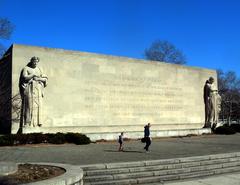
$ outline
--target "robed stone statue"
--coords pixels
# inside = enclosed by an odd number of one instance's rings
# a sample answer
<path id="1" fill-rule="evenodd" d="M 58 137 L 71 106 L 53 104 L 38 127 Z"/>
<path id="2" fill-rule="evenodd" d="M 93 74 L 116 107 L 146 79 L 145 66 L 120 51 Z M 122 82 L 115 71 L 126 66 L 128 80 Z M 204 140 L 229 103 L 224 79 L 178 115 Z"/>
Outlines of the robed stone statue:
<path id="1" fill-rule="evenodd" d="M 29 126 L 33 127 L 37 126 L 41 126 L 43 124 L 42 119 L 42 102 L 44 95 L 44 89 L 47 85 L 48 80 L 47 76 L 43 74 L 42 70 L 37 66 L 40 61 L 40 59 L 39 58 L 35 56 L 31 58 L 29 63 L 22 69 L 19 80 L 19 89 L 21 97 L 22 103 L 21 107 L 20 128 Z"/>
<path id="2" fill-rule="evenodd" d="M 205 123 L 204 127 L 206 128 L 210 128 L 214 129 L 216 126 L 218 122 L 218 118 L 221 108 L 221 97 L 218 93 L 217 87 L 215 86 L 213 77 L 210 77 L 209 80 L 206 81 L 204 88 L 204 94 L 205 112 Z"/>

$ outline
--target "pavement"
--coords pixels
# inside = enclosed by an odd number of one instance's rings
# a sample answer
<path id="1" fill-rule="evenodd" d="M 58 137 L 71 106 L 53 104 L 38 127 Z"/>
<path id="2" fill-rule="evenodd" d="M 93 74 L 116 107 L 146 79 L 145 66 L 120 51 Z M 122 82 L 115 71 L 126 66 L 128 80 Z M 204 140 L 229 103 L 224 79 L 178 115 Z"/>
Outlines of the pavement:
<path id="1" fill-rule="evenodd" d="M 232 174 L 224 174 L 216 176 L 206 177 L 204 177 L 200 179 L 195 179 L 175 182 L 164 183 L 164 184 L 169 185 L 240 185 L 240 173 L 234 173 Z"/>
<path id="2" fill-rule="evenodd" d="M 150 152 L 146 153 L 143 148 L 144 144 L 137 140 L 124 141 L 124 152 L 118 152 L 118 145 L 117 141 L 109 142 L 93 143 L 89 145 L 74 145 L 70 144 L 58 145 L 48 145 L 44 144 L 8 147 L 0 147 L 0 161 L 6 161 L 26 163 L 27 162 L 32 163 L 36 162 L 55 163 L 63 163 L 77 165 L 121 162 L 136 161 L 160 159 L 164 159 L 185 157 L 206 155 L 215 154 L 236 152 L 240 152 L 240 133 L 233 135 L 208 135 L 185 137 L 161 138 L 153 139 L 152 144 L 150 147 Z M 193 181 L 175 182 L 169 184 L 174 185 L 180 184 L 183 185 L 187 185 L 188 182 L 194 185 L 204 185 L 202 184 L 210 185 L 214 184 L 223 185 L 240 185 L 240 172 L 235 174 L 229 174 L 207 178 L 195 179 Z"/>

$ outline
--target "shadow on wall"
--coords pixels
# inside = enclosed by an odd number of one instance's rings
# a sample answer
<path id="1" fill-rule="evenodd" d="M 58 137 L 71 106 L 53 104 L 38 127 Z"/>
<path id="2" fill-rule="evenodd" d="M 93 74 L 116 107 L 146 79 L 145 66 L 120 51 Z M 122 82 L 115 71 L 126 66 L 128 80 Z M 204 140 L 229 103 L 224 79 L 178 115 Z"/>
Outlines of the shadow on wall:
<path id="1" fill-rule="evenodd" d="M 12 112 L 12 46 L 4 55 L 0 61 L 0 134 L 10 134 L 11 132 Z"/>

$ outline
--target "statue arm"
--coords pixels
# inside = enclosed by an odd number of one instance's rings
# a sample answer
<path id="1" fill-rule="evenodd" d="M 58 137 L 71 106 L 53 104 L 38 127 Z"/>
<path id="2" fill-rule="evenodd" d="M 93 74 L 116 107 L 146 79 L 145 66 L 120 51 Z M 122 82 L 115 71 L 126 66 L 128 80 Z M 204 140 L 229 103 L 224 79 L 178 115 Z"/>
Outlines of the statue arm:
<path id="1" fill-rule="evenodd" d="M 38 68 L 40 72 L 40 77 L 36 77 L 33 79 L 41 82 L 45 84 L 46 85 L 48 78 L 45 74 L 44 75 L 41 68 Z"/>
<path id="2" fill-rule="evenodd" d="M 217 90 L 214 84 L 211 84 L 213 85 L 209 85 L 211 86 L 209 87 L 211 92 L 217 92 Z"/>
<path id="3" fill-rule="evenodd" d="M 44 76 L 42 73 L 40 77 L 37 76 L 33 78 L 35 81 L 41 82 L 44 86 L 45 88 L 47 85 L 48 78 L 45 74 Z"/>
<path id="4" fill-rule="evenodd" d="M 22 76 L 23 76 L 25 80 L 29 81 L 35 77 L 37 76 L 33 74 L 29 74 L 27 68 L 24 68 L 23 71 Z"/>
<path id="5" fill-rule="evenodd" d="M 47 81 L 47 77 L 39 77 L 35 76 L 33 79 L 36 81 L 39 81 L 45 83 Z"/>

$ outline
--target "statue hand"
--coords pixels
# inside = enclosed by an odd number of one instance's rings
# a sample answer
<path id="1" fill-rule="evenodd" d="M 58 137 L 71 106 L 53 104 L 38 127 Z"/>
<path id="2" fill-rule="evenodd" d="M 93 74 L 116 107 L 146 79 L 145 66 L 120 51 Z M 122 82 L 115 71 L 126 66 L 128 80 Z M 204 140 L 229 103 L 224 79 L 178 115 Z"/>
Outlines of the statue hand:
<path id="1" fill-rule="evenodd" d="M 33 80 L 38 81 L 39 77 L 38 77 L 35 75 L 34 74 Z"/>
<path id="2" fill-rule="evenodd" d="M 48 77 L 44 74 L 42 74 L 41 77 L 44 78 L 48 79 Z"/>

